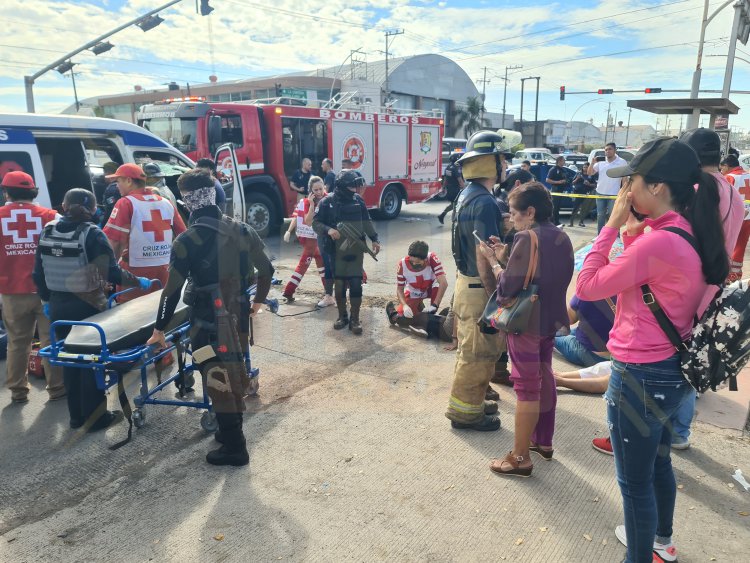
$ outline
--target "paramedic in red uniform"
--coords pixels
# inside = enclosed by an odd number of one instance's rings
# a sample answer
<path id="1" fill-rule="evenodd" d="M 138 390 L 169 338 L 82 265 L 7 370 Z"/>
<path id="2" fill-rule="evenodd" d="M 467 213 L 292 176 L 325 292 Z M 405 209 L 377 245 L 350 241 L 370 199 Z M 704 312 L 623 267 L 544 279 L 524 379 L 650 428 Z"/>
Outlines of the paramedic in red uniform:
<path id="1" fill-rule="evenodd" d="M 745 203 L 745 215 L 739 235 L 733 252 L 730 258 L 730 273 L 726 283 L 732 283 L 742 279 L 742 270 L 745 252 L 750 234 L 750 204 Z M 729 155 L 722 162 L 722 171 L 725 170 L 724 175 L 730 184 L 737 190 L 743 201 L 750 200 L 750 174 L 741 167 L 739 161 L 735 155 Z"/>
<path id="2" fill-rule="evenodd" d="M 398 307 L 391 302 L 387 303 L 386 310 L 390 322 L 403 327 L 412 326 L 418 329 L 426 330 L 429 315 L 434 315 L 437 311 L 448 286 L 442 264 L 434 252 L 429 252 L 429 248 L 426 242 L 417 240 L 410 244 L 408 251 L 408 255 L 399 261 L 397 269 L 397 295 L 399 302 Z M 430 300 L 430 304 L 426 309 L 423 302 L 426 298 Z"/>
<path id="3" fill-rule="evenodd" d="M 117 202 L 103 231 L 112 244 L 115 256 L 119 258 L 121 267 L 137 276 L 160 280 L 163 286 L 166 282 L 172 243 L 173 239 L 186 230 L 185 224 L 173 205 L 161 196 L 146 190 L 145 174 L 139 164 L 127 163 L 120 166 L 113 175 L 107 176 L 107 180 L 116 180 L 122 198 Z M 149 293 L 149 291 L 135 290 L 124 295 L 118 300 L 124 302 Z M 150 291 L 159 290 L 158 286 L 153 284 Z"/>
<path id="4" fill-rule="evenodd" d="M 36 250 L 43 227 L 58 216 L 56 211 L 32 203 L 38 192 L 31 175 L 21 171 L 11 171 L 4 175 L 2 182 L 3 194 L 7 203 L 0 208 L 0 294 L 2 298 L 2 314 L 8 337 L 6 372 L 6 379 L 13 403 L 23 404 L 28 401 L 29 386 L 27 370 L 32 341 L 36 327 L 43 347 L 49 345 L 50 322 L 43 312 L 43 305 L 31 276 L 34 266 Z M 49 400 L 55 400 L 65 397 L 66 393 L 63 381 L 62 368 L 50 366 L 49 361 L 43 360 Z"/>

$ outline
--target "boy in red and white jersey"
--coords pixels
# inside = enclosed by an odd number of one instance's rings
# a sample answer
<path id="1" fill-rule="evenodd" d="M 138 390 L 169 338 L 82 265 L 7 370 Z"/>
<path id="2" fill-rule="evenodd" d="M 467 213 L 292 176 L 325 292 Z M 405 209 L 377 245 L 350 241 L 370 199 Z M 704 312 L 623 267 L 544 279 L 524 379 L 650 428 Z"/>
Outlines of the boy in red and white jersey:
<path id="1" fill-rule="evenodd" d="M 399 302 L 397 307 L 392 301 L 387 304 L 386 311 L 391 324 L 397 324 L 402 327 L 411 327 L 426 331 L 430 317 L 436 313 L 447 288 L 447 280 L 441 262 L 433 252 L 429 252 L 429 248 L 426 242 L 417 240 L 410 244 L 408 251 L 408 255 L 399 261 L 397 271 L 397 295 Z M 430 298 L 430 306 L 425 308 L 423 301 Z"/>

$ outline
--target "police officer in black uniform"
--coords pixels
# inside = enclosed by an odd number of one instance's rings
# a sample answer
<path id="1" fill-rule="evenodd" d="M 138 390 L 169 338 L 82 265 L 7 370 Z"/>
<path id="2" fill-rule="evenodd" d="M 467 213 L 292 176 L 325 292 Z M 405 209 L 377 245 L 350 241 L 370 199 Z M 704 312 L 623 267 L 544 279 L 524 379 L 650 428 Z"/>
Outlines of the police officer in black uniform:
<path id="1" fill-rule="evenodd" d="M 549 186 L 552 193 L 556 193 L 565 192 L 569 185 L 569 179 L 565 169 L 565 157 L 561 155 L 556 158 L 555 165 L 551 168 L 547 174 L 546 181 Z M 553 196 L 553 208 L 552 221 L 555 226 L 562 226 L 559 217 L 559 213 L 561 202 L 561 197 Z"/>
<path id="2" fill-rule="evenodd" d="M 334 192 L 322 199 L 316 209 L 312 227 L 319 236 L 319 242 L 324 252 L 334 254 L 335 297 L 339 315 L 333 329 L 339 330 L 348 327 L 356 335 L 362 334 L 360 319 L 360 311 L 362 300 L 363 257 L 364 253 L 365 235 L 372 241 L 373 252 L 377 254 L 381 247 L 375 230 L 364 201 L 357 191 L 365 186 L 364 178 L 356 170 L 344 169 L 336 176 Z M 347 225 L 357 234 L 356 241 L 339 233 L 338 226 L 341 222 Z M 351 318 L 347 310 L 346 293 L 348 287 L 351 310 Z"/>
<path id="3" fill-rule="evenodd" d="M 446 199 L 450 200 L 450 204 L 442 211 L 438 217 L 438 221 L 443 224 L 445 216 L 453 210 L 457 196 L 461 190 L 465 187 L 465 184 L 460 165 L 456 163 L 461 156 L 461 153 L 452 153 L 450 156 L 450 162 L 446 167 L 443 179 L 447 194 Z"/>
<path id="4" fill-rule="evenodd" d="M 103 232 L 93 222 L 97 207 L 94 193 L 76 187 L 66 193 L 63 202 L 64 217 L 45 226 L 37 249 L 33 278 L 44 305 L 44 311 L 51 321 L 64 320 L 83 320 L 104 310 L 107 302 L 108 283 L 124 286 L 140 286 L 143 290 L 151 287 L 148 278 L 138 278 L 118 266 L 112 248 Z M 122 412 L 106 411 L 107 404 L 104 391 L 97 388 L 93 371 L 65 366 L 63 372 L 70 417 L 70 427 L 74 429 L 85 426 L 89 432 L 103 429 L 122 419 Z M 55 332 L 58 339 L 64 338 L 70 331 L 70 327 L 61 327 Z"/>
<path id="5" fill-rule="evenodd" d="M 177 182 L 183 201 L 191 212 L 187 231 L 178 236 L 173 243 L 167 283 L 162 293 L 154 333 L 147 343 L 166 348 L 164 329 L 168 324 L 178 303 L 183 285 L 190 278 L 184 299 L 191 307 L 191 342 L 193 358 L 205 380 L 219 427 L 215 437 L 222 445 L 219 449 L 209 452 L 206 457 L 209 464 L 241 466 L 250 462 L 242 427 L 245 396 L 249 382 L 244 360 L 249 329 L 249 317 L 255 314 L 265 300 L 270 288 L 273 268 L 264 251 L 264 244 L 256 232 L 249 226 L 223 215 L 217 205 L 213 179 L 208 171 L 196 168 L 182 175 Z M 257 289 L 252 307 L 246 294 L 255 268 L 257 272 Z"/>

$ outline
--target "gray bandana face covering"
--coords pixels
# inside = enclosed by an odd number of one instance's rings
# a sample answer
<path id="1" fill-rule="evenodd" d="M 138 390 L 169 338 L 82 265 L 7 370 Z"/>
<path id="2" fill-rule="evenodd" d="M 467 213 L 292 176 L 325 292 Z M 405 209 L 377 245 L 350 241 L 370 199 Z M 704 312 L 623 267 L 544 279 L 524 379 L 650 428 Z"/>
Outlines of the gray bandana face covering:
<path id="1" fill-rule="evenodd" d="M 198 209 L 212 205 L 215 205 L 216 194 L 216 190 L 214 186 L 202 188 L 191 192 L 185 192 L 181 194 L 183 201 L 190 212 L 194 211 Z"/>

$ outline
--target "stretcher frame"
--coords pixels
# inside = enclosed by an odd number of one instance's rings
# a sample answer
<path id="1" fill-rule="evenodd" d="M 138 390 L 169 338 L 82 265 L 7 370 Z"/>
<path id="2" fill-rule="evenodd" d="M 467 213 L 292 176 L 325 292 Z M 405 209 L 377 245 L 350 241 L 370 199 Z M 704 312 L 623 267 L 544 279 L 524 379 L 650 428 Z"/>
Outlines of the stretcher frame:
<path id="1" fill-rule="evenodd" d="M 132 399 L 135 407 L 132 414 L 132 421 L 136 428 L 144 427 L 146 419 L 144 405 L 162 405 L 200 409 L 205 409 L 200 420 L 201 427 L 208 433 L 216 432 L 218 426 L 203 377 L 201 377 L 202 400 L 173 399 L 160 399 L 155 396 L 171 383 L 175 383 L 181 374 L 187 376 L 198 370 L 193 360 L 190 345 L 190 322 L 185 322 L 165 333 L 166 348 L 155 353 L 153 346 L 144 344 L 116 352 L 109 349 L 105 332 L 100 325 L 84 320 L 80 321 L 58 320 L 50 324 L 50 345 L 39 351 L 40 356 L 47 358 L 53 366 L 93 370 L 97 388 L 105 392 L 119 383 L 124 374 L 138 367 L 140 371 L 140 393 Z M 56 338 L 56 329 L 64 326 L 80 326 L 93 328 L 98 332 L 101 344 L 100 352 L 95 354 L 65 352 L 65 340 Z M 176 351 L 178 352 L 177 371 L 163 380 L 157 362 Z M 249 347 L 246 356 L 247 375 L 250 379 L 257 381 L 260 369 L 252 367 Z M 111 309 L 119 296 L 137 288 L 129 288 L 109 296 L 106 308 Z M 152 364 L 156 369 L 157 385 L 149 388 L 148 369 Z M 278 300 L 268 298 L 266 302 L 273 313 L 278 310 Z M 247 294 L 251 297 L 256 294 L 257 284 L 248 287 Z M 188 355 L 191 361 L 186 361 Z M 158 283 L 158 279 L 151 282 Z"/>

